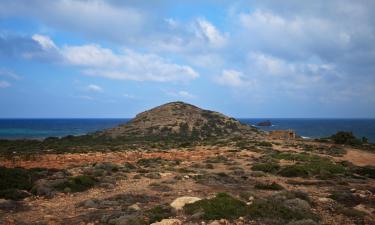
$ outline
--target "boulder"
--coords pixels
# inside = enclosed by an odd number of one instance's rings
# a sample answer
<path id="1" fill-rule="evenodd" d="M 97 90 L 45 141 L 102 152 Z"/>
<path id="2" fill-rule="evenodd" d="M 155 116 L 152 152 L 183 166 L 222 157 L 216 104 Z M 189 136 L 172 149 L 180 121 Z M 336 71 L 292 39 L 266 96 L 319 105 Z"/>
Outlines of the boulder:
<path id="1" fill-rule="evenodd" d="M 197 197 L 184 196 L 182 197 L 177 198 L 170 204 L 172 208 L 174 208 L 176 210 L 181 210 L 186 204 L 190 204 L 195 202 L 201 200 L 201 199 Z"/>
<path id="2" fill-rule="evenodd" d="M 180 225 L 183 223 L 180 220 L 176 219 L 164 219 L 159 222 L 152 223 L 151 225 Z"/>

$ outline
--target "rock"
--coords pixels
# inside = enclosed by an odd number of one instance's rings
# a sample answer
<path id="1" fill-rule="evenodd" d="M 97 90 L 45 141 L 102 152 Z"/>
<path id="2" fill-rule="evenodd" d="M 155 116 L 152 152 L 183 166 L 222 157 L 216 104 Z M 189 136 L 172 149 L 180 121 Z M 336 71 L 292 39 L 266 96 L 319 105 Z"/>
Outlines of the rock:
<path id="1" fill-rule="evenodd" d="M 110 162 L 103 162 L 95 164 L 94 168 L 96 169 L 100 169 L 108 171 L 116 171 L 118 170 L 118 166 L 117 165 Z"/>
<path id="2" fill-rule="evenodd" d="M 101 201 L 100 204 L 102 206 L 118 206 L 119 204 L 119 202 L 115 201 L 107 200 L 103 200 L 105 201 Z"/>
<path id="3" fill-rule="evenodd" d="M 129 206 L 128 209 L 134 211 L 140 211 L 141 209 L 137 203 L 134 204 Z"/>
<path id="4" fill-rule="evenodd" d="M 66 178 L 66 174 L 64 172 L 60 171 L 59 171 L 55 173 L 54 173 L 52 177 L 52 178 L 57 179 L 62 179 Z"/>
<path id="5" fill-rule="evenodd" d="M 113 189 L 115 186 L 111 183 L 101 183 L 99 186 L 99 187 L 107 189 Z"/>
<path id="6" fill-rule="evenodd" d="M 16 201 L 10 200 L 0 199 L 0 210 L 6 210 L 4 211 L 12 210 L 16 209 L 18 205 Z"/>
<path id="7" fill-rule="evenodd" d="M 209 225 L 228 225 L 232 224 L 227 220 L 225 219 L 221 219 L 219 220 L 215 220 L 208 224 Z"/>
<path id="8" fill-rule="evenodd" d="M 365 213 L 370 214 L 370 215 L 374 213 L 375 210 L 370 208 L 365 205 L 361 204 L 356 205 L 355 207 L 353 207 L 354 209 Z"/>
<path id="9" fill-rule="evenodd" d="M 324 203 L 333 202 L 333 199 L 322 197 L 323 198 L 319 198 L 318 201 Z"/>
<path id="10" fill-rule="evenodd" d="M 91 199 L 85 201 L 81 204 L 85 207 L 88 208 L 97 208 L 98 206 L 98 204 L 96 203 L 97 202 Z"/>
<path id="11" fill-rule="evenodd" d="M 272 126 L 272 124 L 268 119 L 267 121 L 263 121 L 256 124 L 256 126 Z"/>
<path id="12" fill-rule="evenodd" d="M 67 181 L 67 179 L 55 179 L 53 180 L 41 179 L 37 181 L 36 181 L 31 191 L 37 195 L 43 196 L 52 197 L 56 194 L 56 192 L 54 188 L 55 187 Z"/>
<path id="13" fill-rule="evenodd" d="M 186 204 L 190 204 L 195 202 L 201 200 L 201 199 L 197 197 L 184 196 L 182 197 L 177 198 L 170 204 L 171 206 L 172 207 L 177 210 L 181 210 Z"/>
<path id="14" fill-rule="evenodd" d="M 176 219 L 164 219 L 159 222 L 153 223 L 150 225 L 180 225 L 183 223 L 180 220 Z"/>
<path id="15" fill-rule="evenodd" d="M 308 202 L 304 200 L 297 198 L 293 199 L 289 199 L 284 202 L 284 205 L 289 208 L 293 210 L 296 210 L 309 211 L 311 208 Z"/>
<path id="16" fill-rule="evenodd" d="M 161 177 L 161 175 L 160 174 L 156 172 L 151 172 L 153 173 L 146 173 L 144 176 L 151 179 L 160 179 Z"/>
<path id="17" fill-rule="evenodd" d="M 117 225 L 141 225 L 145 224 L 143 219 L 141 217 L 135 216 L 123 215 L 125 216 L 121 216 L 118 218 L 114 219 L 110 219 L 108 223 L 110 224 Z"/>

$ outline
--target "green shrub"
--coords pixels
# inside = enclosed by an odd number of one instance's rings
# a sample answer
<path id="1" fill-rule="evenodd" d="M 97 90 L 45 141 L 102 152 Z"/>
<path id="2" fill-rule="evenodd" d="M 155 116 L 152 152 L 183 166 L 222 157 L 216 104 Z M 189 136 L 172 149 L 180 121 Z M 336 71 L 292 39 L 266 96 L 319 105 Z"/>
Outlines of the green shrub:
<path id="1" fill-rule="evenodd" d="M 149 219 L 149 222 L 152 223 L 159 221 L 160 221 L 163 219 L 168 218 L 174 215 L 172 208 L 168 205 L 158 205 L 146 211 L 145 214 Z"/>
<path id="2" fill-rule="evenodd" d="M 362 141 L 358 139 L 354 136 L 352 132 L 342 131 L 340 131 L 330 137 L 336 144 L 345 144 L 354 145 L 358 145 L 362 144 Z"/>
<path id="3" fill-rule="evenodd" d="M 293 165 L 289 165 L 282 168 L 278 173 L 280 175 L 286 177 L 307 177 L 309 176 L 309 172 L 306 167 L 305 165 L 297 164 Z"/>
<path id="4" fill-rule="evenodd" d="M 268 173 L 275 173 L 280 169 L 280 165 L 276 163 L 257 163 L 259 164 L 254 164 L 251 169 L 254 171 L 262 171 Z"/>
<path id="5" fill-rule="evenodd" d="M 267 147 L 272 147 L 272 143 L 264 141 L 260 142 L 256 142 L 256 146 Z"/>
<path id="6" fill-rule="evenodd" d="M 40 178 L 43 177 L 42 172 L 46 171 L 48 174 L 48 170 L 40 169 L 34 169 L 12 168 L 0 167 L 0 198 L 4 198 L 9 199 L 18 200 L 26 197 L 25 192 L 21 192 L 20 190 L 30 191 L 33 186 L 34 182 Z"/>
<path id="7" fill-rule="evenodd" d="M 22 191 L 18 189 L 11 188 L 11 189 L 0 190 L 0 197 L 6 199 L 17 200 L 21 200 L 31 195 L 27 193 L 29 192 Z"/>
<path id="8" fill-rule="evenodd" d="M 345 170 L 344 166 L 335 163 L 325 158 L 320 158 L 320 160 L 301 163 L 299 163 L 292 165 L 284 166 L 278 173 L 279 175 L 287 177 L 304 177 L 317 176 L 323 179 L 325 179 L 333 177 L 334 175 L 341 174 L 345 173 L 346 170 Z"/>
<path id="9" fill-rule="evenodd" d="M 77 176 L 69 178 L 69 180 L 63 183 L 56 186 L 54 187 L 57 189 L 62 191 L 69 190 L 72 192 L 81 192 L 86 190 L 94 186 L 97 182 L 98 181 L 94 178 L 90 176 L 82 175 L 78 176 Z"/>
<path id="10" fill-rule="evenodd" d="M 362 167 L 357 167 L 352 170 L 353 172 L 358 174 L 364 176 L 375 179 L 375 166 L 366 166 Z"/>
<path id="11" fill-rule="evenodd" d="M 202 218 L 207 220 L 222 219 L 236 219 L 241 216 L 245 216 L 247 212 L 247 207 L 245 203 L 233 197 L 226 193 L 218 193 L 215 198 L 209 199 L 204 199 L 184 206 L 184 210 L 187 214 L 191 215 L 199 212 L 203 213 Z"/>
<path id="12" fill-rule="evenodd" d="M 282 201 L 275 200 L 275 199 L 270 198 L 268 199 L 259 199 L 254 201 L 254 203 L 249 206 L 249 211 L 248 213 L 250 217 L 257 218 L 263 218 L 274 219 L 280 221 L 280 220 L 289 221 L 293 220 L 312 219 L 316 220 L 316 216 L 309 212 L 304 210 L 294 209 L 288 207 L 284 205 Z"/>
<path id="13" fill-rule="evenodd" d="M 256 186 L 253 186 L 257 189 L 270 190 L 283 190 L 284 188 L 284 187 L 280 185 L 275 182 L 271 182 L 273 183 L 258 183 L 254 185 Z"/>

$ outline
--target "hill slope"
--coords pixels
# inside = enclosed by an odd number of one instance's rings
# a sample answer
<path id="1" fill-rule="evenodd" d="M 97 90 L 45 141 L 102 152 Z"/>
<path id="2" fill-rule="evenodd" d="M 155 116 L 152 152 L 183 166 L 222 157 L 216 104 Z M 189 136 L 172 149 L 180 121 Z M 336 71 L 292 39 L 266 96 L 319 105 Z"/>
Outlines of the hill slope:
<path id="1" fill-rule="evenodd" d="M 139 114 L 133 119 L 126 124 L 100 132 L 99 135 L 115 138 L 132 136 L 135 137 L 145 137 L 149 136 L 166 137 L 174 136 L 183 137 L 188 137 L 200 139 L 210 137 L 215 137 L 239 134 L 251 134 L 257 132 L 256 128 L 245 125 L 234 119 L 217 112 L 202 109 L 193 105 L 182 102 L 172 102 L 154 108 Z"/>

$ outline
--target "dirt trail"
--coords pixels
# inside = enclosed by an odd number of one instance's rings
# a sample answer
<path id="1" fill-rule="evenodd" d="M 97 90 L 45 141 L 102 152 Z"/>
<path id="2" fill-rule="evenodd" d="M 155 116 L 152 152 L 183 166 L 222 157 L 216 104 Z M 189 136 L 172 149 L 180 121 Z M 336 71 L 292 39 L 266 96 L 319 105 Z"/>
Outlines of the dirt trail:
<path id="1" fill-rule="evenodd" d="M 363 151 L 355 149 L 348 149 L 346 154 L 342 157 L 337 157 L 337 159 L 344 160 L 348 161 L 358 166 L 375 166 L 375 154 L 370 152 Z"/>

